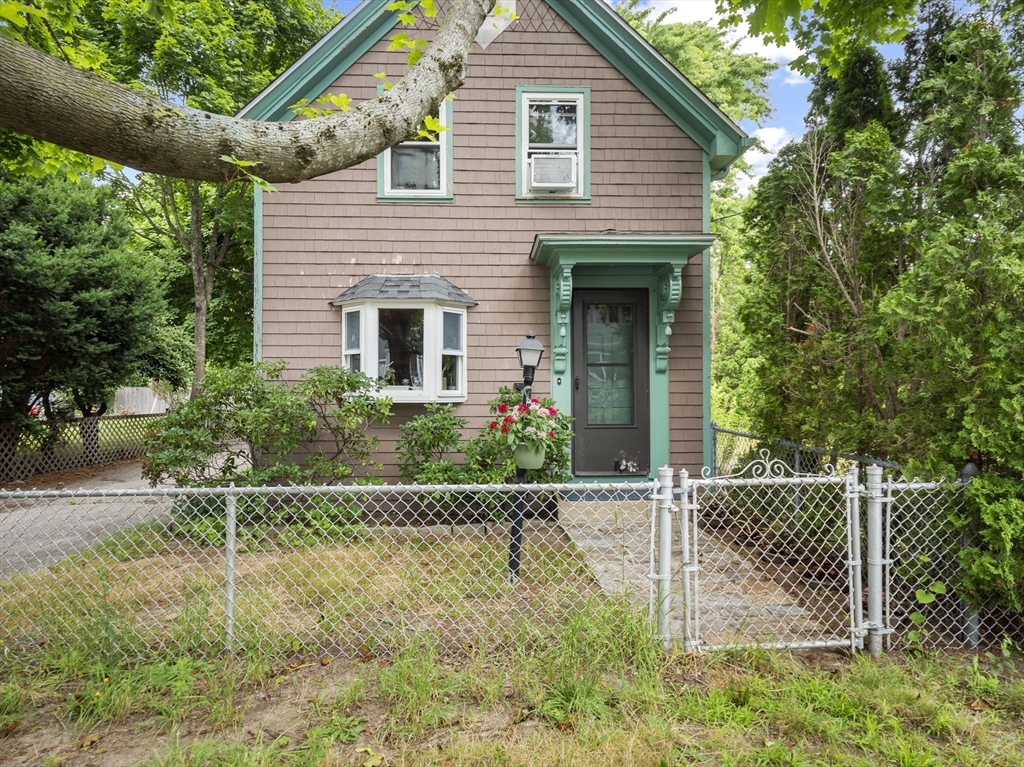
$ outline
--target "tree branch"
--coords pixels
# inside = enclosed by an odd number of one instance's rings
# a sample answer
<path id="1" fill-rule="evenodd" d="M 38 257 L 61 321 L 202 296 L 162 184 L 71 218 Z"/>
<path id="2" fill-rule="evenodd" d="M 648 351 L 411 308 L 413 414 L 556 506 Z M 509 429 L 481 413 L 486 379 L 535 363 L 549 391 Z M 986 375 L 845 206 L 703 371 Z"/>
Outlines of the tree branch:
<path id="1" fill-rule="evenodd" d="M 286 122 L 264 122 L 228 117 L 177 105 L 142 92 L 132 90 L 67 65 L 32 48 L 0 36 L 0 126 L 40 139 L 137 169 L 166 176 L 208 181 L 234 180 L 240 169 L 220 159 L 224 155 L 258 163 L 252 172 L 270 183 L 296 182 L 356 165 L 408 137 L 445 97 L 464 83 L 470 46 L 496 0 L 453 0 L 430 46 L 400 81 L 377 98 L 350 109 L 315 119 Z"/>

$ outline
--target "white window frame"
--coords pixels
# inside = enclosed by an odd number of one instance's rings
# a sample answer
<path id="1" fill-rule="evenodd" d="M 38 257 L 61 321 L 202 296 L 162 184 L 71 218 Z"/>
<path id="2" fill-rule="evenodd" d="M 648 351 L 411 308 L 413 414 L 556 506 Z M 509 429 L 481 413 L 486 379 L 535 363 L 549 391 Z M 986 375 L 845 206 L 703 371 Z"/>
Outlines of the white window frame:
<path id="1" fill-rule="evenodd" d="M 586 107 L 586 98 L 583 91 L 547 91 L 539 89 L 535 91 L 529 90 L 521 93 L 519 134 L 520 138 L 521 154 L 519 161 L 521 169 L 521 187 L 519 197 L 534 199 L 558 198 L 563 199 L 585 199 L 586 146 L 584 136 L 588 117 Z M 530 124 L 529 120 L 531 103 L 552 102 L 575 103 L 576 107 L 577 128 L 575 149 L 530 149 Z M 532 167 L 532 156 L 535 153 L 539 155 L 564 154 L 574 157 L 574 176 L 575 186 L 571 189 L 535 189 L 531 187 Z"/>
<path id="2" fill-rule="evenodd" d="M 421 190 L 400 188 L 393 188 L 391 184 L 392 180 L 391 170 L 392 154 L 392 147 L 387 148 L 383 153 L 383 197 L 414 198 L 428 198 L 451 197 L 449 186 L 449 150 L 451 141 L 444 135 L 450 131 L 451 121 L 451 114 L 450 103 L 448 99 L 442 99 L 438 112 L 440 124 L 450 130 L 437 133 L 435 141 L 428 141 L 422 140 L 401 142 L 396 146 L 439 146 L 439 187 L 435 190 L 425 189 Z"/>
<path id="3" fill-rule="evenodd" d="M 467 344 L 467 312 L 464 306 L 444 304 L 436 301 L 378 300 L 344 304 L 342 321 L 342 361 L 348 367 L 353 350 L 346 348 L 345 327 L 345 314 L 360 312 L 360 337 L 361 371 L 373 379 L 377 379 L 378 361 L 379 309 L 422 309 L 424 313 L 423 344 L 423 389 L 411 389 L 406 386 L 380 386 L 380 395 L 390 397 L 396 402 L 463 402 L 467 396 L 468 363 Z M 459 315 L 461 319 L 461 351 L 443 349 L 443 321 L 445 313 Z M 442 387 L 442 355 L 461 356 L 456 388 L 447 392 Z"/>

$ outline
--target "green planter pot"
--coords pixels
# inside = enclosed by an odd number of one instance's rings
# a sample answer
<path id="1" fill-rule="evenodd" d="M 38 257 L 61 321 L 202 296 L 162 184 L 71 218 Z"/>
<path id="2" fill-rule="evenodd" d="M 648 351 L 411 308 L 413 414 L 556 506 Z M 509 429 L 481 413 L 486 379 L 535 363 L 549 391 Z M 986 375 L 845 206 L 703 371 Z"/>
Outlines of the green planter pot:
<path id="1" fill-rule="evenodd" d="M 545 457 L 545 446 L 536 447 L 526 444 L 521 444 L 514 449 L 514 456 L 518 467 L 522 469 L 538 469 L 543 466 Z"/>

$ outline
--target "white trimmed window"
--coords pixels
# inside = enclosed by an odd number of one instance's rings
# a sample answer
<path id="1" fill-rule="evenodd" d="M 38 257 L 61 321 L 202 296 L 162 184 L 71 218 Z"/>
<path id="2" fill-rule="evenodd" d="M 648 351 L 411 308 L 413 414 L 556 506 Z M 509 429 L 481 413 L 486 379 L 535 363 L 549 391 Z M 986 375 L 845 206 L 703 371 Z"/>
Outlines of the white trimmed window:
<path id="1" fill-rule="evenodd" d="M 440 402 L 465 400 L 467 392 L 467 308 L 477 303 L 457 287 L 438 275 L 376 275 L 368 276 L 347 290 L 331 303 L 342 308 L 342 363 L 348 369 L 360 371 L 379 382 L 383 391 L 397 402 Z"/>
<path id="2" fill-rule="evenodd" d="M 451 146 L 450 129 L 433 134 L 430 138 L 423 138 L 406 141 L 385 150 L 382 156 L 383 171 L 381 197 L 421 197 L 426 198 L 441 197 L 446 198 L 451 196 L 450 183 L 450 158 Z M 441 126 L 447 127 L 451 125 L 451 103 L 446 99 L 441 102 L 437 116 Z"/>
<path id="3" fill-rule="evenodd" d="M 585 134 L 586 130 L 586 98 L 584 92 L 561 92 L 527 91 L 520 94 L 521 101 L 518 111 L 520 120 L 519 131 L 521 182 L 520 196 L 537 198 L 554 197 L 584 197 L 587 162 Z"/>
<path id="4" fill-rule="evenodd" d="M 343 364 L 350 369 L 359 370 L 380 382 L 383 391 L 397 402 L 423 402 L 462 400 L 466 397 L 466 314 L 465 308 L 443 306 L 430 302 L 374 302 L 345 308 L 343 314 L 344 341 Z"/>

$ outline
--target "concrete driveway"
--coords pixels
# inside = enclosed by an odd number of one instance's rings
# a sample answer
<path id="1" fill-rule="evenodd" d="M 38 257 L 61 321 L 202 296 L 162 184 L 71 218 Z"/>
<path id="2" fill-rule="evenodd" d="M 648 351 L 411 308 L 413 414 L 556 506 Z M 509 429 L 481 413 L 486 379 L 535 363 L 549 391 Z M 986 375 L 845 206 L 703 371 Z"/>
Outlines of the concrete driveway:
<path id="1" fill-rule="evenodd" d="M 69 555 L 89 547 L 120 530 L 155 519 L 169 519 L 171 500 L 164 497 L 150 497 L 121 494 L 112 496 L 28 498 L 0 498 L 0 578 L 6 578 L 50 565 Z M 41 476 L 23 482 L 38 490 L 65 490 L 71 488 L 102 492 L 148 488 L 148 484 L 141 477 L 141 462 L 130 461 L 98 469 L 82 469 Z"/>

